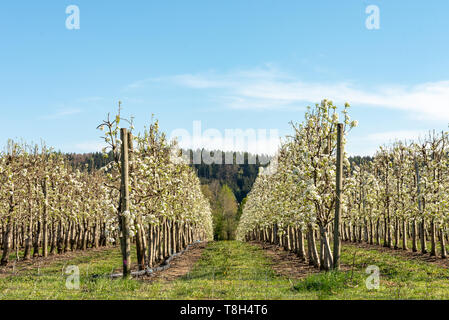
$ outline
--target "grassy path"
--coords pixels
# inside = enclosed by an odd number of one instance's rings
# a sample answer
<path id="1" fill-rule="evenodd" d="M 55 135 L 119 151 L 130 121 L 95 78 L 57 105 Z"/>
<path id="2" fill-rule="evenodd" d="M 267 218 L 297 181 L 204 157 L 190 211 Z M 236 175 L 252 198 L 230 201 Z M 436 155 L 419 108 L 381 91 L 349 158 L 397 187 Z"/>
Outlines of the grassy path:
<path id="1" fill-rule="evenodd" d="M 276 275 L 273 269 L 273 263 L 266 253 L 258 247 L 248 244 L 235 241 L 210 243 L 206 248 L 190 273 L 173 281 L 146 282 L 139 280 L 112 280 L 98 275 L 109 275 L 112 269 L 120 266 L 120 255 L 117 249 L 112 249 L 94 252 L 65 261 L 53 261 L 39 267 L 21 271 L 14 275 L 1 275 L 0 280 L 0 299 L 449 299 L 449 269 L 421 261 L 411 260 L 376 250 L 347 245 L 343 246 L 342 261 L 346 266 L 345 272 L 312 274 L 304 279 L 291 279 Z M 67 265 L 77 265 L 80 271 L 80 290 L 70 290 L 66 288 L 67 275 L 62 272 Z M 380 290 L 367 290 L 365 283 L 368 276 L 365 272 L 368 265 L 377 265 L 380 270 Z"/>
<path id="2" fill-rule="evenodd" d="M 276 276 L 271 266 L 271 262 L 259 248 L 243 243 L 234 241 L 212 243 L 206 248 L 201 259 L 196 265 L 192 272 L 179 281 L 174 282 L 170 291 L 167 292 L 166 298 L 193 299 L 279 299 L 294 298 L 295 292 L 292 287 L 292 285 L 287 279 L 283 279 Z"/>

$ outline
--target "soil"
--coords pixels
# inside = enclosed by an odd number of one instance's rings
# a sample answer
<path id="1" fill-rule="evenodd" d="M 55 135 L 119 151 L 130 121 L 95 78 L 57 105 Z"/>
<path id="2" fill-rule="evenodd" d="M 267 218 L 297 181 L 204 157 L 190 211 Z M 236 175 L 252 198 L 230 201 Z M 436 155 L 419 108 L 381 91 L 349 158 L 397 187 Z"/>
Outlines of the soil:
<path id="1" fill-rule="evenodd" d="M 152 274 L 143 276 L 139 278 L 145 281 L 172 281 L 182 277 L 186 275 L 190 272 L 197 261 L 201 258 L 203 251 L 206 247 L 208 243 L 206 242 L 202 242 L 200 243 L 196 243 L 190 247 L 187 251 L 171 260 L 169 268 L 165 270 L 156 272 Z"/>
<path id="2" fill-rule="evenodd" d="M 94 248 L 85 250 L 70 251 L 62 254 L 54 254 L 47 257 L 36 257 L 29 260 L 11 260 L 9 264 L 5 266 L 0 267 L 0 277 L 5 277 L 17 273 L 24 272 L 47 266 L 48 266 L 54 263 L 67 261 L 84 256 L 88 256 L 94 252 L 101 252 L 110 250 L 114 248 L 114 247 L 109 246 L 107 247 Z"/>
<path id="3" fill-rule="evenodd" d="M 277 275 L 284 276 L 293 279 L 301 279 L 306 277 L 313 273 L 317 273 L 320 271 L 301 259 L 294 253 L 287 251 L 283 248 L 272 244 L 257 242 L 249 242 L 252 244 L 261 248 L 269 259 L 273 262 L 273 269 Z"/>
<path id="4" fill-rule="evenodd" d="M 45 257 L 38 257 L 27 260 L 21 260 L 19 261 L 11 260 L 7 267 L 0 267 L 0 277 L 5 277 L 23 272 L 34 270 L 56 263 L 67 261 L 84 256 L 88 256 L 95 252 L 101 252 L 113 249 L 114 247 L 104 247 L 82 251 L 71 251 L 61 254 L 56 254 Z M 148 281 L 157 281 L 155 280 L 172 281 L 189 273 L 198 259 L 201 257 L 203 249 L 207 246 L 207 243 L 203 242 L 192 245 L 186 252 L 174 258 L 170 263 L 170 267 L 165 270 L 156 272 L 150 275 L 146 275 L 138 278 Z"/>

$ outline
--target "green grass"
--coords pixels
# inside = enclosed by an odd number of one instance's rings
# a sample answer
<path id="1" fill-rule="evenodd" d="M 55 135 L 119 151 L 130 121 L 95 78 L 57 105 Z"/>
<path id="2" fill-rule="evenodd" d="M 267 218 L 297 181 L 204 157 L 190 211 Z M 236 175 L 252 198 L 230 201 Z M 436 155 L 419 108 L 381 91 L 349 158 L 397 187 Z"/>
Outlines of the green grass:
<path id="1" fill-rule="evenodd" d="M 165 293 L 164 298 L 174 299 L 281 299 L 295 295 L 291 284 L 287 279 L 283 279 L 276 276 L 271 266 L 271 261 L 268 260 L 262 250 L 256 247 L 243 243 L 235 241 L 212 242 L 205 250 L 202 257 L 191 272 L 182 279 L 173 283 L 170 290 Z"/>
<path id="2" fill-rule="evenodd" d="M 423 261 L 406 258 L 392 253 L 384 252 L 374 249 L 361 249 L 351 245 L 345 245 L 343 248 L 342 261 L 350 266 L 354 263 L 355 269 L 361 271 L 366 270 L 366 266 L 373 265 L 379 266 L 380 272 L 380 288 L 369 295 L 376 298 L 383 299 L 449 299 L 449 271 L 447 268 Z"/>
<path id="3" fill-rule="evenodd" d="M 160 281 L 151 283 L 133 279 L 127 280 L 111 280 L 106 277 L 114 269 L 120 268 L 120 254 L 117 248 L 101 251 L 93 251 L 86 255 L 77 257 L 67 261 L 54 261 L 26 271 L 19 271 L 17 275 L 0 276 L 0 299 L 231 299 L 413 299 L 449 299 L 449 271 L 442 267 L 424 262 L 411 260 L 373 249 L 361 249 L 351 245 L 344 245 L 342 252 L 342 261 L 346 266 L 345 271 L 313 274 L 302 280 L 291 280 L 274 274 L 272 262 L 260 248 L 248 244 L 235 241 L 210 243 L 204 251 L 202 256 L 189 274 L 175 281 L 169 282 Z M 80 290 L 70 290 L 66 288 L 67 275 L 62 272 L 67 265 L 77 265 L 80 270 Z M 380 270 L 380 288 L 376 290 L 367 290 L 365 283 L 368 276 L 365 272 L 368 265 L 377 265 Z"/>
<path id="4" fill-rule="evenodd" d="M 329 298 L 334 295 L 337 295 L 345 290 L 345 289 L 357 287 L 362 283 L 363 279 L 360 273 L 334 272 L 323 272 L 325 273 L 314 274 L 309 276 L 300 282 L 295 285 L 296 290 L 301 293 L 310 292 L 314 292 L 317 296 L 318 299 L 325 299 Z"/>

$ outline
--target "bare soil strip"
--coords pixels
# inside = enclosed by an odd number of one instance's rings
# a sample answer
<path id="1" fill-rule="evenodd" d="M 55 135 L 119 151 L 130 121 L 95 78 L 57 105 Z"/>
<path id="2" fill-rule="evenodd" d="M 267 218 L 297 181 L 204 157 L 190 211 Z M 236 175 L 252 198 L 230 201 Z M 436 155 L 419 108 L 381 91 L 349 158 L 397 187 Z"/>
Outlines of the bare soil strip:
<path id="1" fill-rule="evenodd" d="M 264 243 L 258 242 L 250 242 L 251 244 L 261 248 L 269 259 L 274 262 L 272 267 L 276 274 L 282 276 L 287 277 L 291 279 L 301 279 L 306 277 L 313 273 L 317 273 L 320 271 L 315 268 L 299 258 L 296 254 L 289 251 L 284 250 L 284 248 L 271 244 Z"/>
<path id="2" fill-rule="evenodd" d="M 348 245 L 357 247 L 365 249 L 374 249 L 383 253 L 387 253 L 392 255 L 401 257 L 405 258 L 409 260 L 416 260 L 431 263 L 440 266 L 444 267 L 449 268 L 449 259 L 442 259 L 439 255 L 438 257 L 439 252 L 437 252 L 437 256 L 432 256 L 428 253 L 423 255 L 420 251 L 416 252 L 412 252 L 411 250 L 396 249 L 392 248 L 384 247 L 380 245 L 372 245 L 364 243 L 343 242 L 343 245 Z"/>
<path id="3" fill-rule="evenodd" d="M 47 267 L 52 264 L 55 263 L 67 261 L 77 258 L 91 255 L 92 253 L 101 252 L 107 251 L 116 248 L 112 246 L 106 246 L 108 247 L 93 248 L 85 250 L 68 251 L 68 252 L 62 254 L 58 254 L 50 255 L 47 257 L 36 257 L 29 260 L 11 260 L 8 266 L 4 266 L 0 267 L 0 277 L 8 276 L 12 274 L 34 270 L 37 268 Z"/>
<path id="4" fill-rule="evenodd" d="M 203 251 L 209 243 L 205 242 L 202 242 L 200 243 L 196 243 L 190 247 L 187 251 L 180 255 L 175 257 L 170 263 L 170 267 L 165 270 L 155 272 L 149 275 L 145 275 L 138 278 L 140 279 L 151 282 L 156 281 L 172 281 L 184 276 L 188 274 L 192 269 L 195 264 L 201 257 Z"/>

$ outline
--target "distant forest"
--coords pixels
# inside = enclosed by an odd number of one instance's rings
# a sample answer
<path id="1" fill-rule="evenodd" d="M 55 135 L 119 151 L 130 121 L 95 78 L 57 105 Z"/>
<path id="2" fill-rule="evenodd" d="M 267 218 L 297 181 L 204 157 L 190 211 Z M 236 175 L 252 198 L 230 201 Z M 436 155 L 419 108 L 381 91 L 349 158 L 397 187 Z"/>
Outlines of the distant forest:
<path id="1" fill-rule="evenodd" d="M 255 157 L 251 154 L 243 153 L 223 152 L 223 159 L 230 156 L 234 156 L 234 164 L 194 164 L 192 165 L 196 170 L 202 184 L 210 185 L 213 181 L 218 181 L 220 185 L 227 185 L 233 192 L 238 203 L 241 203 L 251 189 L 254 182 L 257 176 L 262 163 L 266 163 L 268 157 L 263 155 L 260 162 L 256 155 L 256 164 L 248 164 L 248 157 Z M 112 157 L 111 153 L 106 159 L 101 152 L 82 154 L 70 153 L 66 155 L 68 159 L 76 169 L 92 171 L 92 168 L 98 169 L 107 165 Z M 358 165 L 362 162 L 367 161 L 371 161 L 374 159 L 368 156 L 362 157 L 358 156 L 354 156 L 349 158 L 350 163 L 354 163 Z M 244 164 L 236 164 L 235 158 L 244 156 Z"/>
<path id="2" fill-rule="evenodd" d="M 196 170 L 202 184 L 210 184 L 215 181 L 218 181 L 220 185 L 226 185 L 231 189 L 235 196 L 238 203 L 241 203 L 251 189 L 254 182 L 258 174 L 261 163 L 265 163 L 269 160 L 268 156 L 263 156 L 259 161 L 259 156 L 255 156 L 251 154 L 245 153 L 223 152 L 223 163 L 225 158 L 230 157 L 234 157 L 234 164 L 195 164 L 192 165 Z M 81 170 L 87 170 L 98 169 L 107 165 L 112 157 L 112 153 L 106 159 L 101 152 L 80 154 L 73 153 L 65 154 L 74 167 Z M 245 164 L 236 164 L 236 158 L 243 157 Z M 255 159 L 256 164 L 248 164 L 248 157 Z"/>

